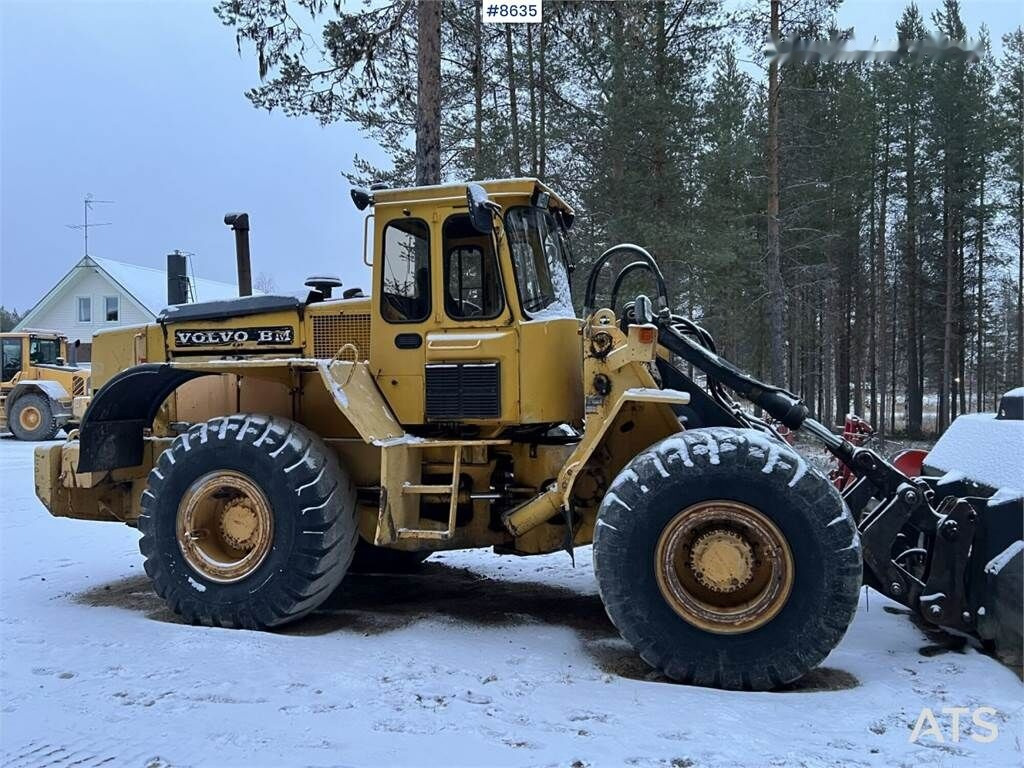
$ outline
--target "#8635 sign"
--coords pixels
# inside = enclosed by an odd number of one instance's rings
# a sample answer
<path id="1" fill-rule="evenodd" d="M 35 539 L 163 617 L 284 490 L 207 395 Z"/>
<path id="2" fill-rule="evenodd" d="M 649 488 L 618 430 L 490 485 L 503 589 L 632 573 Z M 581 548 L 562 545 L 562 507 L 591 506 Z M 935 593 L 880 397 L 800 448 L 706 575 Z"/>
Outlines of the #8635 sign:
<path id="1" fill-rule="evenodd" d="M 175 329 L 174 334 L 175 343 L 178 347 L 201 346 L 233 346 L 243 344 L 270 345 L 291 345 L 294 339 L 294 329 L 288 326 L 212 329 Z"/>
<path id="2" fill-rule="evenodd" d="M 542 21 L 542 0 L 483 0 L 482 6 L 484 23 L 538 23 Z"/>

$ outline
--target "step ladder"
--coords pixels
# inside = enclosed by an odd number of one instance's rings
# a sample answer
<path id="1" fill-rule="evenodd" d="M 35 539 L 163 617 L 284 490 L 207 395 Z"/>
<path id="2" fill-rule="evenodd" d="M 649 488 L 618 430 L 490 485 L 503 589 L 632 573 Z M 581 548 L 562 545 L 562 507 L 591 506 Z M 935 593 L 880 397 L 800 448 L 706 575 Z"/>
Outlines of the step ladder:
<path id="1" fill-rule="evenodd" d="M 456 524 L 463 445 L 455 445 L 453 449 L 453 459 L 452 482 L 447 485 L 415 484 L 408 482 L 403 484 L 402 493 L 411 496 L 438 495 L 450 497 L 448 523 L 446 530 L 438 529 L 421 529 L 399 528 L 396 533 L 399 539 L 417 538 L 439 540 L 448 540 L 454 535 Z"/>
<path id="2" fill-rule="evenodd" d="M 476 456 L 473 450 L 499 445 L 509 445 L 512 441 L 504 439 L 464 440 L 418 439 L 414 441 L 403 441 L 383 446 L 381 462 L 382 487 L 377 529 L 374 543 L 379 546 L 391 545 L 400 540 L 415 540 L 448 541 L 455 538 L 461 476 L 464 463 L 476 464 L 486 460 L 486 451 Z M 451 450 L 451 482 L 447 484 L 427 484 L 422 482 L 425 451 Z M 422 497 L 437 496 L 449 500 L 447 526 L 424 527 L 427 523 L 420 514 Z M 436 456 L 429 463 L 447 463 L 447 459 L 439 460 Z"/>

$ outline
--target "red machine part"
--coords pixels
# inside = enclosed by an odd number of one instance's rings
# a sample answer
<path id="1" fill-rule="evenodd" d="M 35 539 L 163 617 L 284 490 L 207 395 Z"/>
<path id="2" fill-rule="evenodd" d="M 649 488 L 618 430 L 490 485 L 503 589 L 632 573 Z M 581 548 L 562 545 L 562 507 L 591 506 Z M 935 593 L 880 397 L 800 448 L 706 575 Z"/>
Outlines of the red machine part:
<path id="1" fill-rule="evenodd" d="M 791 429 L 781 422 L 769 417 L 768 416 L 765 420 L 775 431 L 777 435 L 785 440 L 790 445 L 795 445 L 795 434 Z"/>
<path id="2" fill-rule="evenodd" d="M 928 452 L 920 449 L 906 449 L 896 454 L 891 460 L 894 466 L 906 475 L 913 477 L 921 476 L 923 472 L 923 462 Z"/>
<path id="3" fill-rule="evenodd" d="M 845 419 L 842 437 L 851 444 L 859 446 L 864 444 L 874 433 L 874 429 L 870 423 L 854 414 L 847 414 Z M 855 477 L 847 466 L 836 459 L 835 465 L 829 474 L 829 478 L 837 488 L 841 491 L 851 484 Z M 916 475 L 920 473 L 920 462 L 917 472 L 908 474 Z"/>
<path id="4" fill-rule="evenodd" d="M 897 453 L 891 460 L 892 464 L 899 470 L 910 477 L 917 477 L 922 475 L 923 461 L 927 455 L 927 451 L 916 449 L 906 449 Z M 853 414 L 847 414 L 844 424 L 843 438 L 855 445 L 862 445 L 875 433 L 871 424 L 865 420 Z M 829 475 L 830 479 L 839 490 L 844 490 L 855 478 L 850 469 L 836 459 L 835 464 Z"/>

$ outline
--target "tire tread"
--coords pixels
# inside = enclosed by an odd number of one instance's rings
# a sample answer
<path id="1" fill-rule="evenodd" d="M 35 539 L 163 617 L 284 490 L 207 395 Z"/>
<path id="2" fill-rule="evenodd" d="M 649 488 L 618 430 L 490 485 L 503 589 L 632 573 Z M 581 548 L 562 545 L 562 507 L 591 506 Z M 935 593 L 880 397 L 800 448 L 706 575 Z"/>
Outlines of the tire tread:
<path id="1" fill-rule="evenodd" d="M 139 549 L 156 592 L 174 612 L 190 623 L 224 627 L 263 629 L 297 620 L 318 606 L 339 585 L 351 562 L 358 537 L 354 486 L 332 451 L 309 429 L 292 421 L 264 414 L 240 414 L 218 417 L 190 427 L 161 454 L 149 475 L 141 501 Z M 253 590 L 247 603 L 219 603 L 209 598 L 218 586 L 206 581 L 206 590 L 199 599 L 188 585 L 188 577 L 201 578 L 197 573 L 182 574 L 169 567 L 167 547 L 178 543 L 159 536 L 159 515 L 176 513 L 176 503 L 161 504 L 162 492 L 189 452 L 206 451 L 214 461 L 218 451 L 232 450 L 222 443 L 230 440 L 247 444 L 245 450 L 257 450 L 294 491 L 295 505 L 294 539 L 280 573 L 252 575 L 267 579 Z M 289 512 L 275 509 L 275 515 Z"/>
<path id="2" fill-rule="evenodd" d="M 680 432 L 636 456 L 615 478 L 600 508 L 594 535 L 593 558 L 599 593 L 612 622 L 647 663 L 679 682 L 735 689 L 764 690 L 792 682 L 817 664 L 840 642 L 856 611 L 861 582 L 861 562 L 857 527 L 837 490 L 789 446 L 752 430 L 718 427 Z M 727 651 L 701 653 L 681 647 L 670 626 L 660 626 L 638 598 L 639 585 L 628 583 L 624 537 L 643 535 L 645 516 L 651 514 L 643 488 L 666 483 L 699 484 L 703 477 L 724 472 L 785 486 L 804 500 L 807 527 L 828 562 L 817 615 L 808 618 L 810 623 L 785 643 L 763 656 L 765 661 L 727 656 Z"/>

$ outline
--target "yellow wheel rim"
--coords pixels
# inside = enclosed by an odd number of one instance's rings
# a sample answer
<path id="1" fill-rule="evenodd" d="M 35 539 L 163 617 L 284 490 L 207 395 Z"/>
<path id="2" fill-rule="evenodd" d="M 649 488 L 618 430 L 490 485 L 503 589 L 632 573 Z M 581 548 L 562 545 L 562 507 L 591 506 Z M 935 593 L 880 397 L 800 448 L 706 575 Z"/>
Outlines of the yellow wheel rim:
<path id="1" fill-rule="evenodd" d="M 788 600 L 794 579 L 794 562 L 788 543 L 779 529 L 767 516 L 750 506 L 730 500 L 714 500 L 700 503 L 682 510 L 667 524 L 659 538 L 656 549 L 655 568 L 658 586 L 664 598 L 677 614 L 689 623 L 707 631 L 720 634 L 742 634 L 762 626 L 776 616 Z"/>
<path id="2" fill-rule="evenodd" d="M 22 428 L 27 431 L 33 431 L 39 426 L 42 421 L 42 415 L 39 409 L 34 406 L 30 405 L 23 408 L 19 414 L 19 423 Z"/>
<path id="3" fill-rule="evenodd" d="M 180 548 L 188 564 L 210 581 L 229 583 L 243 579 L 255 571 L 270 551 L 273 537 L 273 512 L 264 493 L 252 480 L 238 472 L 223 470 L 210 473 L 200 478 L 186 491 L 179 505 L 177 517 L 177 536 Z"/>

